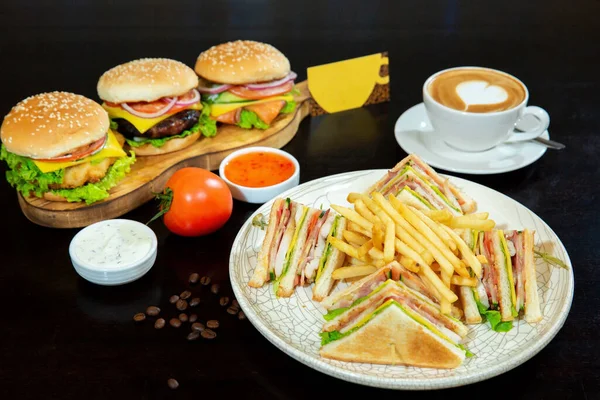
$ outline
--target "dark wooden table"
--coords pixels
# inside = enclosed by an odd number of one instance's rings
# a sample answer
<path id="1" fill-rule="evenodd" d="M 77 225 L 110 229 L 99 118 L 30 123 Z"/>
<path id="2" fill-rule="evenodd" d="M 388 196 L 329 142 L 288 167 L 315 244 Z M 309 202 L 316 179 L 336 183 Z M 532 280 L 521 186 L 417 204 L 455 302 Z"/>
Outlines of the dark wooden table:
<path id="1" fill-rule="evenodd" d="M 521 78 L 530 87 L 531 103 L 544 107 L 551 114 L 551 137 L 567 144 L 566 151 L 549 151 L 536 163 L 518 171 L 501 175 L 465 177 L 503 192 L 533 210 L 555 230 L 569 251 L 574 266 L 576 289 L 572 309 L 562 330 L 542 352 L 521 366 L 494 379 L 466 387 L 425 394 L 432 397 L 465 396 L 516 398 L 600 398 L 600 344 L 599 337 L 600 275 L 598 271 L 600 224 L 598 208 L 600 175 L 600 80 L 598 76 L 598 2 L 524 1 L 481 2 L 427 1 L 205 1 L 87 2 L 29 0 L 21 2 L 2 2 L 0 9 L 0 65 L 1 81 L 0 112 L 5 113 L 22 98 L 44 91 L 66 90 L 97 98 L 95 89 L 98 75 L 114 65 L 140 57 L 171 57 L 192 65 L 200 51 L 220 42 L 241 38 L 267 41 L 284 51 L 302 80 L 308 66 L 384 51 L 389 51 L 393 102 L 304 121 L 296 137 L 284 148 L 300 159 L 303 182 L 331 174 L 363 169 L 389 167 L 405 155 L 393 138 L 393 123 L 404 110 L 421 101 L 420 87 L 425 78 L 437 70 L 456 65 L 481 65 L 506 70 Z M 315 398 L 424 396 L 368 388 L 330 378 L 291 359 L 268 342 L 249 323 L 228 315 L 209 291 L 197 289 L 205 303 L 199 310 L 201 318 L 218 318 L 222 323 L 217 340 L 187 343 L 183 330 L 154 330 L 150 323 L 135 326 L 131 317 L 151 303 L 167 309 L 169 296 L 185 289 L 188 275 L 195 270 L 221 284 L 223 293 L 232 293 L 227 278 L 229 251 L 237 231 L 256 207 L 236 201 L 232 218 L 220 232 L 203 238 L 181 238 L 168 233 L 160 221 L 152 225 L 159 238 L 159 258 L 150 273 L 135 283 L 112 288 L 93 285 L 78 277 L 68 259 L 68 245 L 76 230 L 54 230 L 31 224 L 20 212 L 14 190 L 2 179 L 0 183 L 0 208 L 3 212 L 0 278 L 0 399 L 46 398 L 59 399 L 158 398 Z M 147 222 L 157 205 L 148 203 L 124 217 Z M 166 388 L 170 376 L 181 382 L 177 392 Z"/>

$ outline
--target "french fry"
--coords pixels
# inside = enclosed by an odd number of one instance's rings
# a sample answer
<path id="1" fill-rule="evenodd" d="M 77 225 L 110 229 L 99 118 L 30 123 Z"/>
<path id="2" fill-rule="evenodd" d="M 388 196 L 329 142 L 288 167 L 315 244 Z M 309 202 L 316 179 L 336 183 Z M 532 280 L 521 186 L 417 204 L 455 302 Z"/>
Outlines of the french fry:
<path id="1" fill-rule="evenodd" d="M 440 237 L 443 241 L 451 250 L 453 252 L 457 251 L 457 246 L 454 242 L 450 236 L 443 228 L 444 225 L 437 223 L 428 217 L 420 211 L 414 208 L 410 207 L 411 211 L 424 223 L 439 237 Z"/>
<path id="2" fill-rule="evenodd" d="M 366 243 L 369 239 L 369 238 L 361 234 L 348 230 L 344 230 L 342 233 L 343 238 L 349 243 L 354 245 L 361 246 Z"/>
<path id="3" fill-rule="evenodd" d="M 347 230 L 349 230 L 360 234 L 369 238 L 373 237 L 372 236 L 372 231 L 363 228 L 357 224 L 351 221 L 347 221 Z"/>
<path id="4" fill-rule="evenodd" d="M 404 204 L 398 201 L 398 208 L 401 215 L 422 234 L 426 240 L 423 244 L 428 244 L 428 249 L 444 271 L 449 277 L 456 269 L 458 273 L 460 268 L 459 260 L 436 234 L 422 221 L 418 217 L 415 213 Z M 433 245 L 430 248 L 429 244 Z"/>
<path id="5" fill-rule="evenodd" d="M 335 270 L 332 274 L 332 278 L 338 280 L 357 277 L 358 276 L 364 276 L 373 273 L 378 269 L 374 266 L 370 265 L 364 265 L 362 266 L 352 266 L 342 267 Z"/>
<path id="6" fill-rule="evenodd" d="M 404 256 L 414 260 L 417 264 L 422 265 L 429 265 L 422 257 L 419 253 L 416 252 L 412 249 L 406 244 L 400 240 L 396 238 L 395 243 L 395 248 L 398 253 L 402 256 Z"/>
<path id="7" fill-rule="evenodd" d="M 359 247 L 358 251 L 359 259 L 364 259 L 367 254 L 373 247 L 373 240 L 371 239 L 366 242 L 361 246 Z"/>
<path id="8" fill-rule="evenodd" d="M 482 272 L 482 268 L 481 261 L 476 257 L 472 251 L 460 237 L 450 228 L 444 225 L 444 228 L 454 241 L 456 243 L 467 266 L 471 267 L 476 276 L 481 277 Z M 462 274 L 460 275 L 464 276 L 466 275 Z"/>
<path id="9" fill-rule="evenodd" d="M 369 221 L 374 224 L 380 223 L 380 221 L 378 217 L 369 210 L 363 201 L 363 200 L 359 199 L 357 200 L 356 200 L 354 204 L 354 208 L 357 212 L 359 214 L 363 217 Z"/>
<path id="10" fill-rule="evenodd" d="M 426 280 L 439 292 L 440 296 L 440 302 L 442 298 L 443 299 L 447 300 L 450 304 L 458 300 L 457 295 L 447 286 L 443 283 L 440 279 L 431 269 L 428 265 L 421 265 L 421 271 Z"/>
<path id="11" fill-rule="evenodd" d="M 358 253 L 358 249 L 347 243 L 335 237 L 331 236 L 329 236 L 328 240 L 331 245 L 349 256 L 358 259 L 362 259 L 360 258 Z"/>
<path id="12" fill-rule="evenodd" d="M 378 192 L 374 192 L 373 194 L 375 201 L 380 207 L 396 224 L 396 235 L 414 250 L 422 255 L 423 251 L 427 251 L 423 244 L 425 240 L 421 234 L 407 221 L 399 213 L 386 198 Z M 390 201 L 400 202 L 394 196 L 390 196 Z M 425 260 L 431 263 L 432 257 L 426 256 Z"/>
<path id="13" fill-rule="evenodd" d="M 474 287 L 477 286 L 477 278 L 473 277 L 466 277 L 455 275 L 454 274 L 451 278 L 451 283 L 455 285 L 466 286 Z"/>
<path id="14" fill-rule="evenodd" d="M 364 261 L 357 258 L 349 257 L 347 257 L 346 261 L 347 259 L 348 264 L 353 265 L 364 265 L 368 263 Z"/>
<path id="15" fill-rule="evenodd" d="M 489 218 L 489 213 L 487 212 L 481 212 L 479 213 L 467 214 L 464 216 L 470 218 L 474 219 L 485 220 Z"/>
<path id="16" fill-rule="evenodd" d="M 394 261 L 395 247 L 395 225 L 391 220 L 386 223 L 385 237 L 383 249 L 384 261 L 388 263 Z"/>
<path id="17" fill-rule="evenodd" d="M 451 313 L 451 305 L 449 300 L 447 299 L 442 299 L 440 303 L 440 310 L 443 314 L 447 314 L 447 315 Z M 441 273 L 441 279 L 444 285 L 449 289 L 451 284 L 452 272 L 448 273 L 447 271 L 442 270 Z"/>
<path id="18" fill-rule="evenodd" d="M 438 222 L 443 222 L 441 223 L 448 221 L 452 218 L 453 215 L 449 210 L 446 209 L 442 210 L 425 210 L 422 212 L 426 215 L 431 219 Z"/>
<path id="19" fill-rule="evenodd" d="M 489 219 L 483 220 L 472 218 L 468 216 L 458 216 L 454 217 L 447 222 L 446 225 L 454 229 L 473 229 L 481 231 L 488 231 L 492 230 L 495 226 L 495 221 Z"/>
<path id="20" fill-rule="evenodd" d="M 373 223 L 369 221 L 362 216 L 354 210 L 349 208 L 337 205 L 332 205 L 331 207 L 340 214 L 349 220 L 356 223 L 363 228 L 370 231 L 372 229 Z"/>
<path id="21" fill-rule="evenodd" d="M 373 225 L 373 230 L 372 228 L 373 236 L 373 243 L 375 248 L 379 250 L 383 251 L 383 243 L 385 239 L 385 227 L 382 223 L 378 223 Z"/>
<path id="22" fill-rule="evenodd" d="M 372 248 L 368 250 L 368 255 L 374 260 L 382 260 L 384 259 L 384 255 L 382 251 L 374 247 L 372 247 Z"/>
<path id="23" fill-rule="evenodd" d="M 483 255 L 479 254 L 481 255 L 477 255 L 476 258 L 483 264 L 487 264 L 488 262 L 487 258 Z"/>
<path id="24" fill-rule="evenodd" d="M 418 273 L 420 269 L 417 265 L 416 261 L 410 258 L 403 255 L 400 255 L 399 259 L 399 263 L 403 265 L 405 268 L 412 272 L 417 273 Z"/>
<path id="25" fill-rule="evenodd" d="M 381 259 L 379 260 L 375 260 L 373 261 L 373 265 L 378 268 L 380 268 L 386 265 L 386 263 Z"/>
<path id="26" fill-rule="evenodd" d="M 347 197 L 347 201 L 352 204 L 356 202 L 355 201 L 361 198 L 362 194 L 354 192 L 350 192 Z"/>

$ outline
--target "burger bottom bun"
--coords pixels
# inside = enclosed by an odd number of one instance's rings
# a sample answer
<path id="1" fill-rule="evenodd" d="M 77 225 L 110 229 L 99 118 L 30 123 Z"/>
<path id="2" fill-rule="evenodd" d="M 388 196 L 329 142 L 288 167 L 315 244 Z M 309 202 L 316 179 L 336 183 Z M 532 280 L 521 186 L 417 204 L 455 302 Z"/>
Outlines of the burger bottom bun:
<path id="1" fill-rule="evenodd" d="M 146 156 L 159 155 L 177 151 L 185 148 L 190 146 L 196 142 L 200 137 L 201 133 L 198 132 L 191 135 L 187 136 L 183 138 L 177 138 L 168 140 L 162 147 L 156 147 L 151 144 L 146 144 L 139 147 L 131 147 L 130 145 L 130 150 L 134 152 L 138 156 Z"/>

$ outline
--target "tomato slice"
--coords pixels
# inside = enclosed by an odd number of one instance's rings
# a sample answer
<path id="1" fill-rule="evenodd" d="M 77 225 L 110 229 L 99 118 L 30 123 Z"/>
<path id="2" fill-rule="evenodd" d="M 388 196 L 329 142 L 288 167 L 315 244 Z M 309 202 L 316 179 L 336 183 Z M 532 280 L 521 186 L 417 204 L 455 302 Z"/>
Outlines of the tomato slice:
<path id="1" fill-rule="evenodd" d="M 136 102 L 128 103 L 126 104 L 136 111 L 142 113 L 146 113 L 151 114 L 156 112 L 164 108 L 168 104 L 170 100 L 166 98 L 162 98 L 153 102 Z"/>
<path id="2" fill-rule="evenodd" d="M 107 134 L 105 137 L 97 141 L 85 146 L 83 146 L 77 149 L 72 153 L 66 155 L 53 158 L 49 159 L 36 159 L 37 161 L 52 162 L 61 162 L 77 160 L 86 157 L 96 151 L 103 147 L 107 139 Z"/>
<path id="3" fill-rule="evenodd" d="M 248 99 L 261 99 L 269 97 L 286 93 L 292 90 L 294 85 L 293 81 L 289 81 L 281 85 L 274 87 L 257 90 L 253 90 L 249 89 L 244 86 L 236 86 L 230 89 L 228 91 L 237 96 Z"/>

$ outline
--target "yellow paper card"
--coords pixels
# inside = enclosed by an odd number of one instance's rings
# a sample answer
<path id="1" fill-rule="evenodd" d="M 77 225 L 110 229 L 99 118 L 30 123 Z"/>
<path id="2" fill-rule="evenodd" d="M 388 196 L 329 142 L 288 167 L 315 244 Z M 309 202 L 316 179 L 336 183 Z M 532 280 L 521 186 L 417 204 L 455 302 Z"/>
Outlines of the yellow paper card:
<path id="1" fill-rule="evenodd" d="M 332 113 L 361 107 L 367 104 L 372 104 L 384 101 L 389 101 L 389 76 L 380 76 L 380 70 L 388 70 L 389 59 L 384 52 L 370 55 L 308 68 L 307 73 L 309 90 L 313 99 L 324 112 L 313 112 L 313 114 Z"/>

